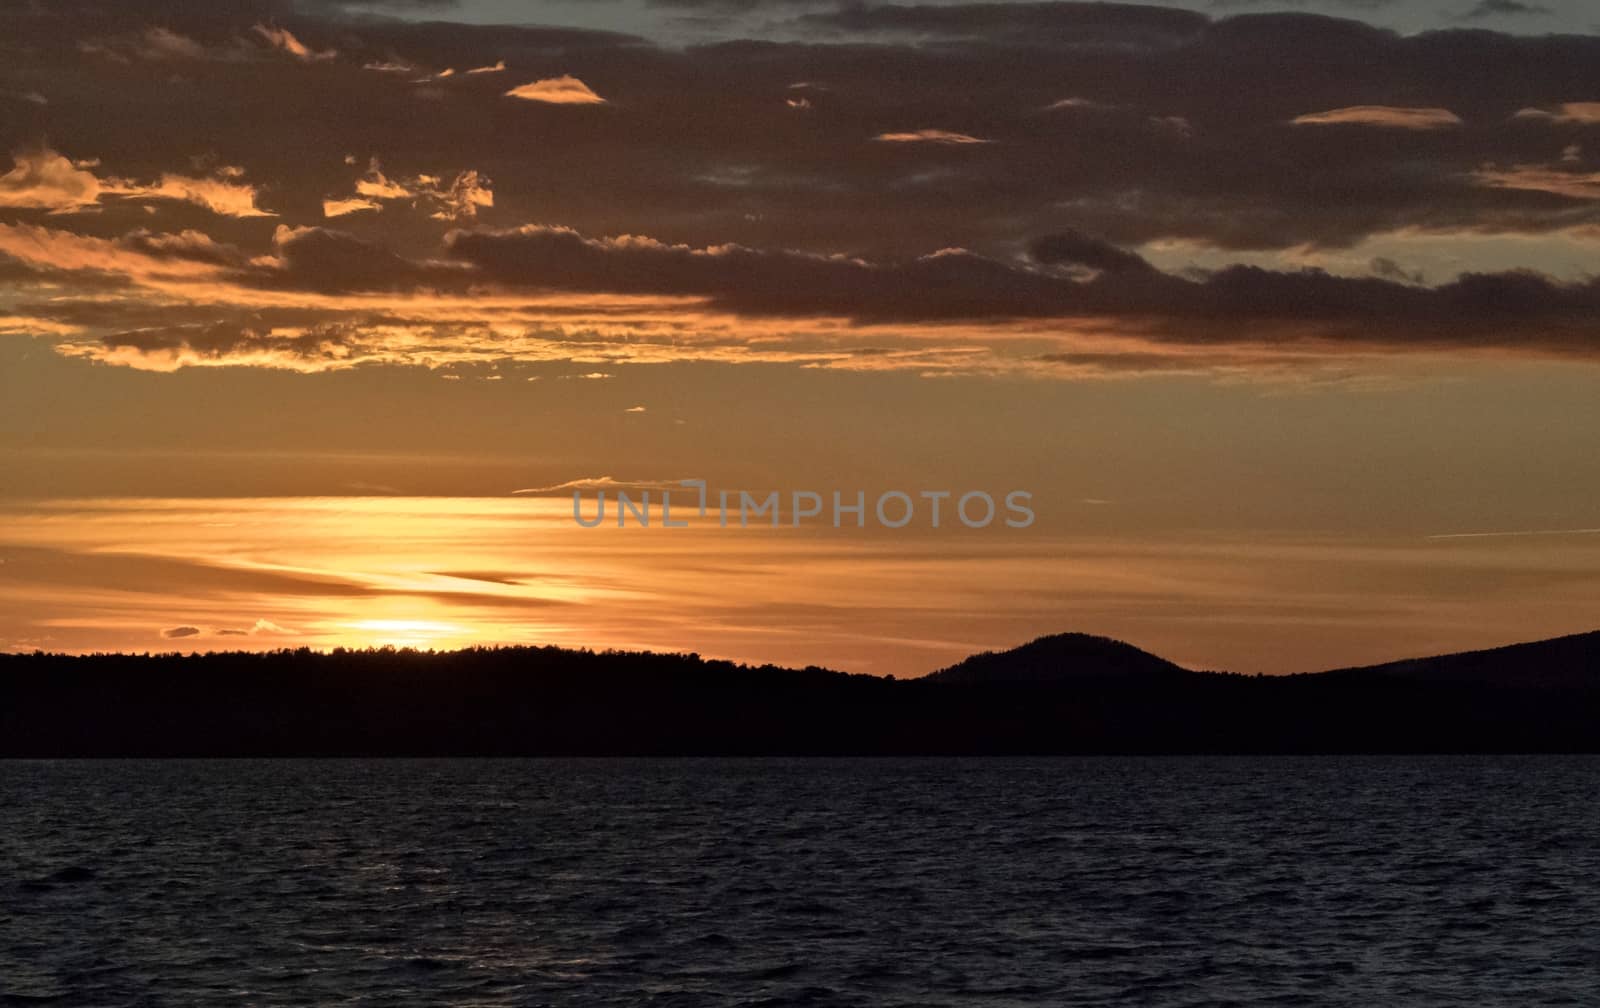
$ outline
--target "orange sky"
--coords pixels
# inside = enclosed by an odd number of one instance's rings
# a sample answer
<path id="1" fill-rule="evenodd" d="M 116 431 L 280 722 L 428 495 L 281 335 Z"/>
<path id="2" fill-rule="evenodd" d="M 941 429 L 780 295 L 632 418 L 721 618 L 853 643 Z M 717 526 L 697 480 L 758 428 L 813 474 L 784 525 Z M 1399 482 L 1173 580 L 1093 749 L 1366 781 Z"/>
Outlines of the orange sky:
<path id="1" fill-rule="evenodd" d="M 994 4 L 846 8 L 757 4 L 698 41 L 754 34 L 761 45 L 684 45 L 708 24 L 629 2 L 600 16 L 557 4 L 526 4 L 516 26 L 489 0 L 461 3 L 429 25 L 341 5 L 259 0 L 224 8 L 179 0 L 153 13 L 66 3 L 0 13 L 0 649 L 77 650 L 515 642 L 665 648 L 743 659 L 911 674 L 1052 631 L 1111 633 L 1196 667 L 1296 671 L 1592 629 L 1599 489 L 1600 36 L 1548 35 L 1498 15 L 1471 32 L 1411 33 L 1421 7 L 1398 3 L 1380 25 L 1288 12 Z M 515 491 L 603 477 L 643 484 L 699 477 L 730 491 L 1030 491 L 1039 520 L 1027 529 L 582 530 L 556 500 Z"/>
<path id="2" fill-rule="evenodd" d="M 1558 633 L 1584 623 L 1600 596 L 1600 535 L 1496 536 L 1443 539 L 1319 537 L 1302 534 L 1064 535 L 1057 533 L 839 533 L 825 527 L 724 529 L 696 522 L 689 529 L 574 528 L 569 500 L 554 498 L 305 497 L 58 500 L 8 506 L 0 594 L 0 635 L 11 649 L 142 651 L 392 645 L 435 649 L 501 641 L 680 651 L 787 665 L 815 664 L 878 674 L 914 675 L 1065 626 L 1090 627 L 1131 640 L 1193 667 L 1248 671 L 1297 671 Z"/>

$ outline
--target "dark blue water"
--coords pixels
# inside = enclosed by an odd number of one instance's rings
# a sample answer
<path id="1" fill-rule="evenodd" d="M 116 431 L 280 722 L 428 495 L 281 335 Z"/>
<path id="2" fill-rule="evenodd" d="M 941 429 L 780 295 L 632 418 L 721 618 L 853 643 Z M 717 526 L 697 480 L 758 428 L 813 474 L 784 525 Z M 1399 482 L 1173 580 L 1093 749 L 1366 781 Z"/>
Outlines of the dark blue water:
<path id="1" fill-rule="evenodd" d="M 114 762 L 0 764 L 0 1003 L 82 1006 L 507 1005 L 1597 1005 L 1600 986 L 1600 758 L 1534 757 L 764 761 Z"/>

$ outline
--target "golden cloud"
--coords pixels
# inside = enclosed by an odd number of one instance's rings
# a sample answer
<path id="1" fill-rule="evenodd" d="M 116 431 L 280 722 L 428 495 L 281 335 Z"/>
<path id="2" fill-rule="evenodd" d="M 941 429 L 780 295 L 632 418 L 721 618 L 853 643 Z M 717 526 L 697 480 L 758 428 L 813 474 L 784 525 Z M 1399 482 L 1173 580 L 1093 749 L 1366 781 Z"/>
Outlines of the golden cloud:
<path id="1" fill-rule="evenodd" d="M 318 51 L 312 50 L 288 30 L 275 26 L 258 24 L 253 27 L 253 31 L 269 45 L 302 62 L 317 62 L 330 60 L 338 56 L 335 50 Z"/>
<path id="2" fill-rule="evenodd" d="M 155 183 L 142 183 L 118 177 L 99 177 L 91 170 L 98 161 L 74 161 L 46 147 L 14 153 L 12 170 L 0 178 L 0 207 L 47 210 L 55 214 L 88 211 L 108 199 L 181 201 L 195 204 L 220 215 L 242 218 L 277 216 L 255 205 L 258 194 L 255 187 L 238 181 L 243 169 L 224 166 L 211 177 L 193 177 L 164 172 Z"/>
<path id="3" fill-rule="evenodd" d="M 324 215 L 330 217 L 378 207 L 374 200 L 390 201 L 411 200 L 435 219 L 453 221 L 474 218 L 480 209 L 493 206 L 494 200 L 491 181 L 475 170 L 460 171 L 449 183 L 444 183 L 439 175 L 422 174 L 406 179 L 393 179 L 383 173 L 378 159 L 370 160 L 367 173 L 355 183 L 356 196 L 365 198 L 324 201 Z M 328 213 L 330 201 L 342 213 Z"/>
<path id="4" fill-rule="evenodd" d="M 897 143 L 931 143 L 953 145 L 987 144 L 991 141 L 966 134 L 938 129 L 921 129 L 913 131 L 882 133 L 873 138 L 875 141 Z"/>
<path id="5" fill-rule="evenodd" d="M 509 97 L 550 104 L 576 105 L 603 104 L 607 102 L 584 82 L 570 75 L 564 75 L 559 77 L 543 79 L 519 86 L 505 92 L 505 97 Z"/>
<path id="6" fill-rule="evenodd" d="M 1524 108 L 1515 113 L 1514 118 L 1523 119 L 1545 120 L 1567 124 L 1600 124 L 1600 102 L 1568 102 L 1556 106 L 1552 109 Z"/>
<path id="7" fill-rule="evenodd" d="M 1600 200 L 1600 172 L 1586 173 L 1560 170 L 1536 165 L 1519 165 L 1508 169 L 1486 169 L 1478 171 L 1473 177 L 1479 184 L 1489 187 L 1544 192 L 1581 200 Z"/>
<path id="8" fill-rule="evenodd" d="M 1290 121 L 1294 125 L 1350 125 L 1426 131 L 1451 128 L 1463 125 L 1463 121 L 1453 112 L 1442 108 L 1414 108 L 1377 105 L 1360 105 L 1301 115 Z"/>
<path id="9" fill-rule="evenodd" d="M 328 218 L 338 217 L 365 211 L 377 211 L 381 209 L 381 204 L 370 200 L 355 198 L 348 199 L 325 199 L 322 204 L 324 216 Z"/>
<path id="10" fill-rule="evenodd" d="M 42 209 L 54 212 L 69 212 L 96 206 L 104 192 L 101 182 L 93 173 L 54 151 L 38 148 L 13 154 L 14 168 L 0 178 L 0 207 L 23 209 Z"/>

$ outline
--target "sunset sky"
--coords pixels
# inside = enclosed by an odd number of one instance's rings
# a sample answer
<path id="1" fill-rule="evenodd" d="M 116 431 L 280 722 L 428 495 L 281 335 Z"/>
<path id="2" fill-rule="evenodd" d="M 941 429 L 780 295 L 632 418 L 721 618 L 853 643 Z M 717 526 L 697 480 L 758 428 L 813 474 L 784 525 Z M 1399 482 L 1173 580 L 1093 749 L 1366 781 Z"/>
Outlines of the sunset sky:
<path id="1" fill-rule="evenodd" d="M 0 2 L 0 650 L 135 650 L 529 643 L 684 650 L 733 659 L 912 675 L 1053 631 L 1109 633 L 1195 668 L 1300 671 L 1596 629 L 1600 620 L 1600 19 L 1589 0 L 1220 0 L 1167 7 L 1084 3 L 850 3 L 780 0 Z M 655 489 L 687 478 L 737 492 L 1030 492 L 1037 521 L 1026 529 L 964 526 L 584 529 L 572 523 L 570 487 Z"/>

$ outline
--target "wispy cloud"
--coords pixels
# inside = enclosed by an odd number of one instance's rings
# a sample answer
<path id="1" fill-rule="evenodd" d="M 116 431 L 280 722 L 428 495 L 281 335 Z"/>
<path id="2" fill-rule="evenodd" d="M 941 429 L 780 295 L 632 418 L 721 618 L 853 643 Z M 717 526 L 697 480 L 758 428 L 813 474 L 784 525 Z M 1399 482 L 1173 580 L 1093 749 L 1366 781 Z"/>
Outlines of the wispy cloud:
<path id="1" fill-rule="evenodd" d="M 425 173 L 406 178 L 391 178 L 384 173 L 378 160 L 373 157 L 365 174 L 354 183 L 356 197 L 333 201 L 342 213 L 379 208 L 377 201 L 408 201 L 437 220 L 456 221 L 476 217 L 480 209 L 494 206 L 492 181 L 475 170 L 458 171 L 447 183 L 440 175 Z M 339 213 L 328 213 L 326 201 L 324 216 L 339 216 Z"/>
<path id="2" fill-rule="evenodd" d="M 1503 169 L 1486 168 L 1474 173 L 1473 178 L 1480 185 L 1498 188 L 1543 192 L 1579 200 L 1600 200 L 1600 173 L 1568 170 L 1562 168 L 1533 165 L 1519 165 Z"/>
<path id="3" fill-rule="evenodd" d="M 233 34 L 219 43 L 205 43 L 173 29 L 158 25 L 120 34 L 90 37 L 78 43 L 79 52 L 121 63 L 149 62 L 154 63 L 211 62 L 236 63 L 257 60 L 276 54 L 304 63 L 333 61 L 338 55 L 335 50 L 316 50 L 306 45 L 294 33 L 273 24 L 256 23 L 244 34 Z"/>
<path id="4" fill-rule="evenodd" d="M 1551 108 L 1524 108 L 1515 113 L 1514 118 L 1524 120 L 1541 120 L 1555 123 L 1585 125 L 1600 124 L 1600 101 L 1564 102 Z"/>
<path id="5" fill-rule="evenodd" d="M 0 207 L 68 212 L 97 205 L 107 190 L 92 171 L 51 150 L 36 148 L 13 153 L 13 168 L 0 178 Z"/>
<path id="6" fill-rule="evenodd" d="M 928 143 L 948 145 L 966 145 L 987 144 L 993 141 L 958 132 L 932 128 L 909 131 L 882 133 L 872 138 L 876 141 L 890 143 Z"/>
<path id="7" fill-rule="evenodd" d="M 1466 533 L 1430 534 L 1427 539 L 1434 540 L 1473 539 L 1515 537 L 1566 536 L 1591 535 L 1600 534 L 1600 528 L 1583 528 L 1579 529 L 1557 529 L 1498 531 Z"/>
<path id="8" fill-rule="evenodd" d="M 216 169 L 211 176 L 190 176 L 165 172 L 153 182 L 143 183 L 129 179 L 95 174 L 98 161 L 74 161 L 50 149 L 41 147 L 13 153 L 13 168 L 0 179 L 0 207 L 47 210 L 53 213 L 81 212 L 111 201 L 174 201 L 195 204 L 220 215 L 240 218 L 276 216 L 257 205 L 258 191 L 254 186 L 239 181 L 243 170 L 226 166 Z"/>
<path id="9" fill-rule="evenodd" d="M 553 485 L 515 490 L 512 495 L 529 496 L 561 496 L 574 491 L 587 492 L 606 490 L 627 490 L 631 491 L 650 490 L 685 491 L 682 480 L 619 480 L 609 476 L 601 476 L 576 479 Z"/>
<path id="10" fill-rule="evenodd" d="M 564 75 L 559 77 L 542 79 L 518 86 L 505 92 L 505 96 L 539 103 L 563 105 L 588 105 L 605 104 L 606 100 L 581 80 L 570 75 Z"/>
<path id="11" fill-rule="evenodd" d="M 323 200 L 323 215 L 328 218 L 333 218 L 366 211 L 376 211 L 381 210 L 381 204 L 372 200 L 355 198 Z"/>
<path id="12" fill-rule="evenodd" d="M 1291 123 L 1298 126 L 1317 125 L 1353 125 L 1384 128 L 1427 131 L 1460 127 L 1464 122 L 1454 113 L 1444 108 L 1414 108 L 1372 105 L 1339 108 L 1321 112 L 1304 114 L 1291 119 Z"/>
<path id="13" fill-rule="evenodd" d="M 302 62 L 320 62 L 335 59 L 338 53 L 332 49 L 320 51 L 313 50 L 288 30 L 274 25 L 258 24 L 253 27 L 253 31 L 271 46 Z"/>

